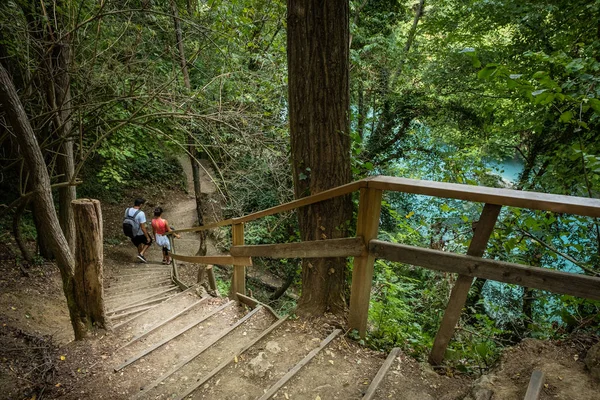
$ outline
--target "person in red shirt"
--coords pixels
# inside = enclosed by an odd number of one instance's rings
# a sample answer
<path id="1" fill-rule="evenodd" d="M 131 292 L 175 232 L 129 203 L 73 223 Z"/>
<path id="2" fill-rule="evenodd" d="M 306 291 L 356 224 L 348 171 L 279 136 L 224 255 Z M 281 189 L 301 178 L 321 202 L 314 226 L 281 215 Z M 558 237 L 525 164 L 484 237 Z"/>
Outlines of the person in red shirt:
<path id="1" fill-rule="evenodd" d="M 163 209 L 160 207 L 156 207 L 154 211 L 154 217 L 151 222 L 152 229 L 155 237 L 156 244 L 162 248 L 163 258 L 162 264 L 167 264 L 171 263 L 170 250 L 171 252 L 170 242 L 168 238 L 165 234 L 172 231 L 169 225 L 167 220 L 162 218 Z M 180 238 L 179 234 L 174 234 L 175 238 Z"/>

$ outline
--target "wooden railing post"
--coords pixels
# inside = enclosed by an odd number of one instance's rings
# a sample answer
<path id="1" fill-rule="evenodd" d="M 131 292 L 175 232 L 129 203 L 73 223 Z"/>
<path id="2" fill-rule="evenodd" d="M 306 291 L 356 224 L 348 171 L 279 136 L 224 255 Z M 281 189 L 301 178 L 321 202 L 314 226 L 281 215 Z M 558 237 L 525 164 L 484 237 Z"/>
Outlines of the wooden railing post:
<path id="1" fill-rule="evenodd" d="M 354 258 L 354 263 L 352 277 L 350 305 L 349 325 L 350 329 L 357 329 L 361 337 L 365 338 L 367 323 L 369 306 L 373 275 L 375 257 L 368 252 L 368 246 L 363 255 Z M 366 245 L 368 245 L 369 241 L 377 238 L 381 208 L 382 190 L 369 188 L 360 188 L 359 206 L 356 236 L 362 236 Z"/>
<path id="2" fill-rule="evenodd" d="M 237 299 L 236 293 L 239 293 L 245 295 L 246 293 L 245 270 L 245 266 L 238 265 L 234 265 L 232 280 L 230 289 L 229 298 L 233 299 Z M 242 223 L 232 225 L 232 246 L 244 245 L 244 224 Z"/>
<path id="3" fill-rule="evenodd" d="M 176 280 L 180 279 L 179 278 L 176 261 L 175 258 L 171 257 L 171 262 L 172 266 L 171 271 L 171 278 Z M 175 253 L 173 235 L 167 235 L 170 244 L 171 250 L 171 256 Z"/>
<path id="4" fill-rule="evenodd" d="M 455 327 L 460 317 L 463 308 L 466 302 L 468 293 L 473 281 L 472 277 L 463 275 L 459 275 L 451 293 L 449 301 L 439 330 L 436 336 L 432 350 L 429 359 L 430 364 L 435 365 L 441 364 L 448 344 L 453 335 Z M 482 257 L 485 251 L 490 236 L 492 232 L 501 208 L 499 205 L 485 204 L 480 218 L 476 225 L 473 238 L 467 252 L 468 256 Z"/>

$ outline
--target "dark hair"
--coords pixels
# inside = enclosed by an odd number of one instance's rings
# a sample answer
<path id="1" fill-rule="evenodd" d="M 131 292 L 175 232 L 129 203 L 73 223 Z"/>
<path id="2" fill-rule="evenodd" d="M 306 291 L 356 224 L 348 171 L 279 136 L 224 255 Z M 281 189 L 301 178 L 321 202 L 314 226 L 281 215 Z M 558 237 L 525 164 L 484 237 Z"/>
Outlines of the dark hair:
<path id="1" fill-rule="evenodd" d="M 136 198 L 134 202 L 134 206 L 139 206 L 145 203 L 147 201 L 143 198 Z"/>
<path id="2" fill-rule="evenodd" d="M 156 207 L 154 211 L 154 215 L 155 217 L 159 217 L 163 212 L 163 209 L 160 207 Z"/>

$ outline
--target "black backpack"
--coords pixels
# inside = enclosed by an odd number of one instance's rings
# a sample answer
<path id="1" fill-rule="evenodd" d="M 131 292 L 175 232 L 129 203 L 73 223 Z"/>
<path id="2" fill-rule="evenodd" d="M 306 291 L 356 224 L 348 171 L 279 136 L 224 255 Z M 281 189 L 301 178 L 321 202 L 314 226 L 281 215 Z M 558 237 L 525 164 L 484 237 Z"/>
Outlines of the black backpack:
<path id="1" fill-rule="evenodd" d="M 139 229 L 139 224 L 134 218 L 142 211 L 138 209 L 133 215 L 134 216 L 129 216 L 129 212 L 130 208 L 127 208 L 125 212 L 125 217 L 123 221 L 123 231 L 126 236 L 130 238 L 134 238 L 136 233 Z"/>

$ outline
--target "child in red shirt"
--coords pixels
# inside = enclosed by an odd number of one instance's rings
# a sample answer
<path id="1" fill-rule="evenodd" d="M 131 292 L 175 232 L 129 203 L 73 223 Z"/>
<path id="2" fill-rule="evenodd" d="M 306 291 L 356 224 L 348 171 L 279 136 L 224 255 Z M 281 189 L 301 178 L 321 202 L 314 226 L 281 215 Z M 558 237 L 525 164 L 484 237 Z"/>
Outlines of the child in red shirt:
<path id="1" fill-rule="evenodd" d="M 163 210 L 160 206 L 154 209 L 154 217 L 151 222 L 152 229 L 155 236 L 155 240 L 157 245 L 162 247 L 163 259 L 162 263 L 167 264 L 171 263 L 171 259 L 170 254 L 171 249 L 170 242 L 167 236 L 164 234 L 173 230 L 170 228 L 167 220 L 161 217 Z M 179 234 L 174 234 L 175 238 L 180 238 Z"/>

